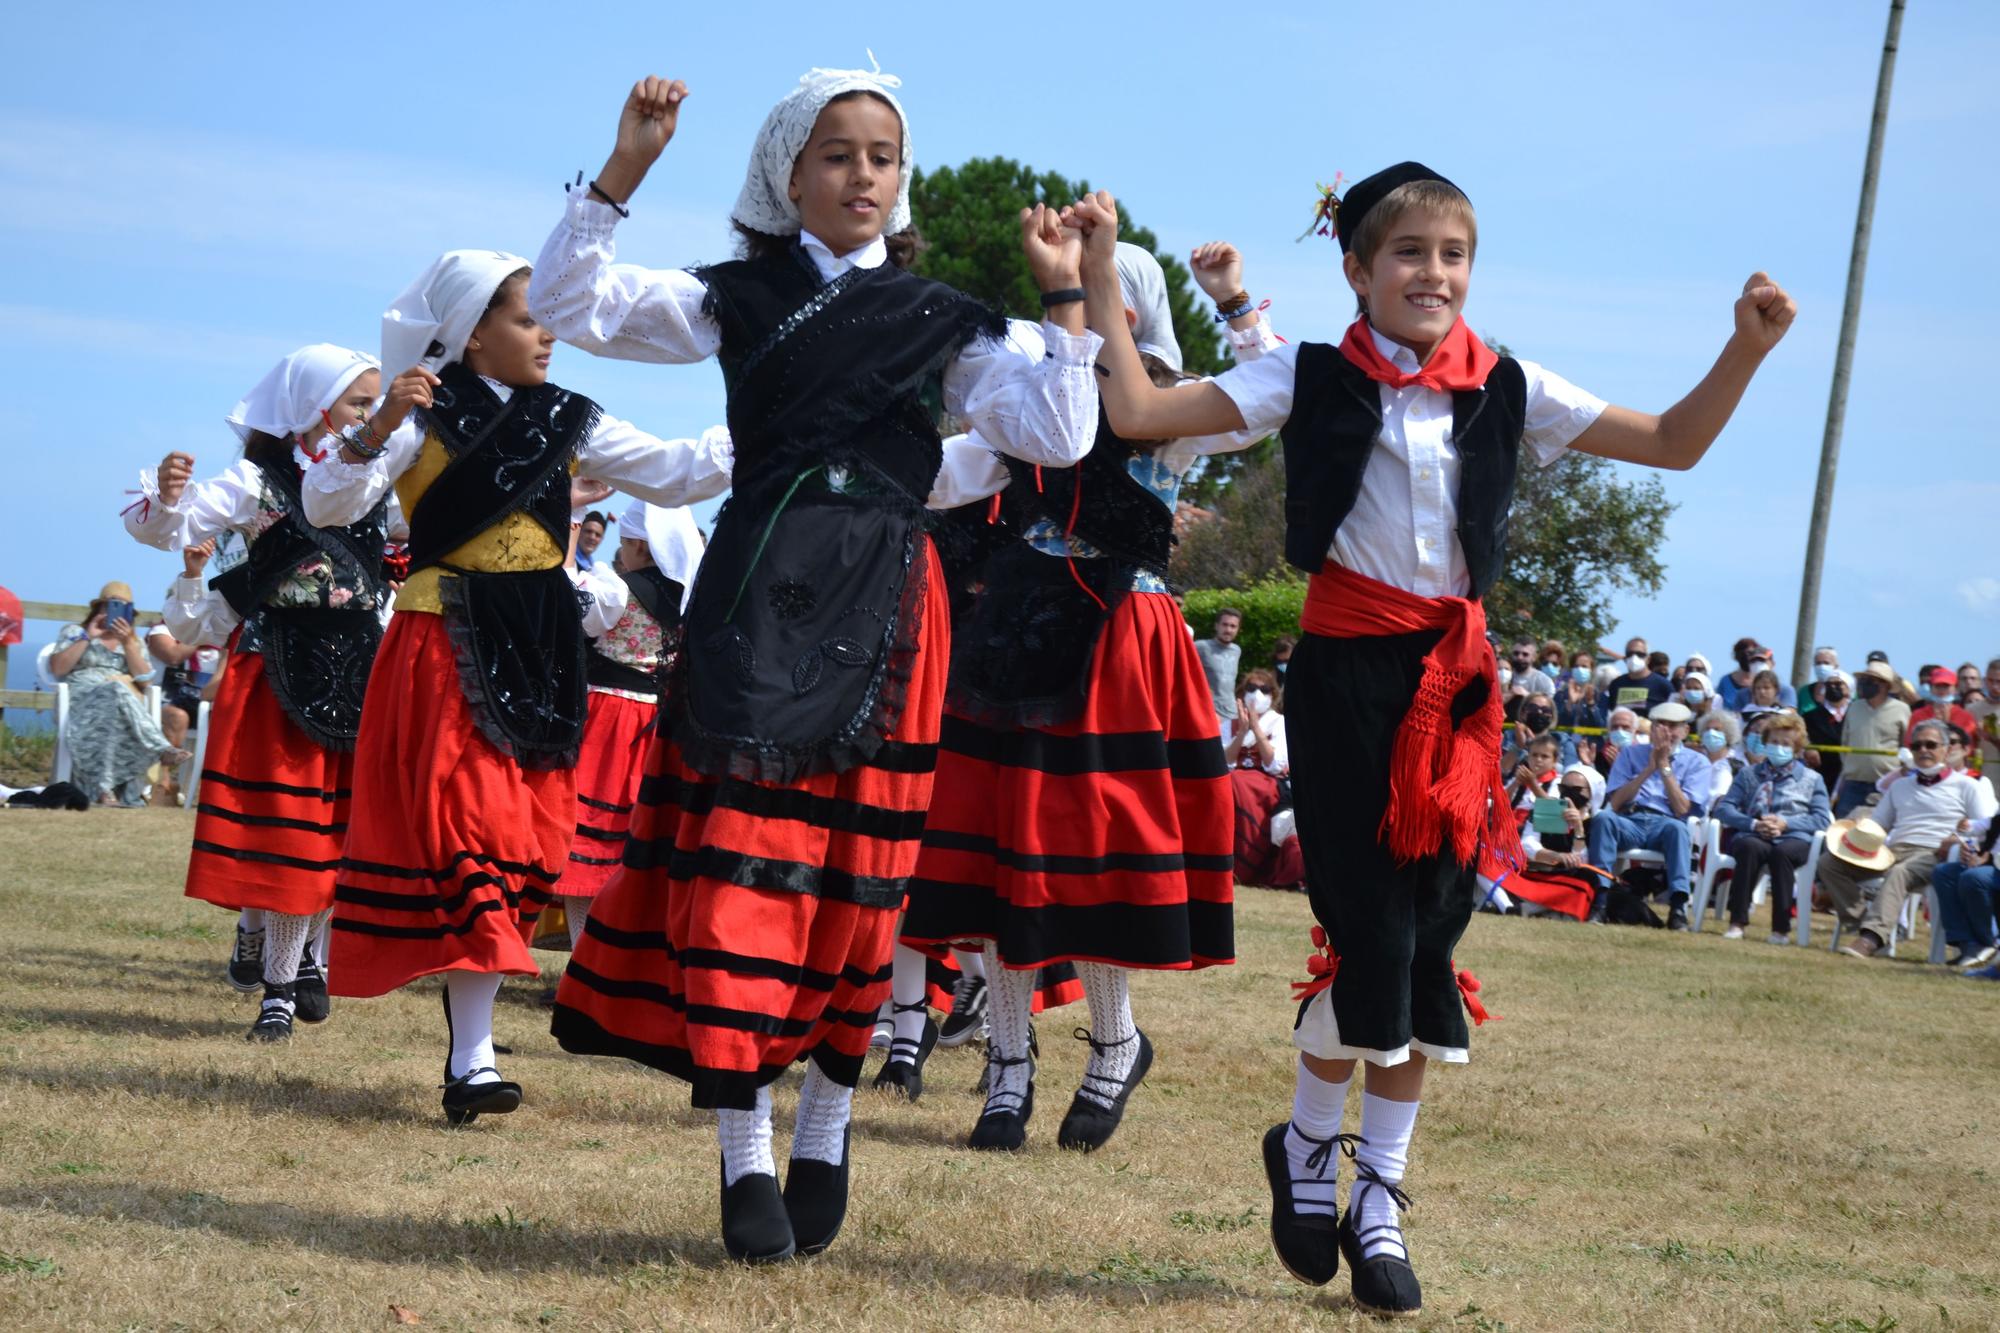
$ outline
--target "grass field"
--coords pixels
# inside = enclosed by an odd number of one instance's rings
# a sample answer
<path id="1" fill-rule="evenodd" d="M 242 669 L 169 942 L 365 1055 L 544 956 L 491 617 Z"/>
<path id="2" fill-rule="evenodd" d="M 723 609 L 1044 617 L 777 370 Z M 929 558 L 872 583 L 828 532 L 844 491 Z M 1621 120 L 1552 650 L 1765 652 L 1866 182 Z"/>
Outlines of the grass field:
<path id="1" fill-rule="evenodd" d="M 449 1132 L 437 1111 L 441 1035 L 435 983 L 376 1001 L 336 1001 L 332 1021 L 274 1049 L 243 1042 L 254 1007 L 221 984 L 231 917 L 179 896 L 191 820 L 178 810 L 0 814 L 0 1328 L 430 1328 L 1263 1329 L 1372 1327 L 1345 1299 L 1345 1274 L 1323 1292 L 1300 1287 L 1271 1258 L 1258 1137 L 1289 1108 L 1288 981 L 1302 974 L 1307 916 L 1300 897 L 1247 890 L 1237 915 L 1242 963 L 1198 976 L 1140 976 L 1134 1004 L 1160 1055 L 1117 1138 L 1093 1157 L 1058 1153 L 1053 1133 L 1082 1065 L 1069 1012 L 1044 1020 L 1040 1106 L 1023 1156 L 972 1155 L 960 1146 L 977 1110 L 973 1050 L 937 1053 L 921 1104 L 857 1097 L 855 1198 L 842 1239 L 821 1259 L 750 1272 L 725 1263 L 716 1234 L 717 1157 L 712 1127 L 671 1080 L 620 1063 L 563 1056 L 525 980 L 502 991 L 500 1033 L 528 1099 L 520 1113 Z M 2000 988 L 1955 980 L 1912 959 L 1877 962 L 1660 932 L 1480 917 L 1461 952 L 1500 1019 L 1477 1032 L 1473 1065 L 1434 1077 L 1412 1156 L 1410 1235 L 1428 1302 L 1415 1327 L 1446 1329 L 1928 1330 L 2000 1327 Z M 781 1154 L 796 1083 L 778 1092 Z"/>

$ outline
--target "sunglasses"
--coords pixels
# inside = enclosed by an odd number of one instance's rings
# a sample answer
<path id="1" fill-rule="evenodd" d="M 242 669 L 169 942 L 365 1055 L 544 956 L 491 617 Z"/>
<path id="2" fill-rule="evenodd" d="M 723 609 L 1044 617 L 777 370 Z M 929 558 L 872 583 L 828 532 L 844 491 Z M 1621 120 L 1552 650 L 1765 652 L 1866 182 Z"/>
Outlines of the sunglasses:
<path id="1" fill-rule="evenodd" d="M 1934 740 L 1915 740 L 1910 743 L 1911 750 L 1933 750 L 1942 748 L 1941 744 Z"/>

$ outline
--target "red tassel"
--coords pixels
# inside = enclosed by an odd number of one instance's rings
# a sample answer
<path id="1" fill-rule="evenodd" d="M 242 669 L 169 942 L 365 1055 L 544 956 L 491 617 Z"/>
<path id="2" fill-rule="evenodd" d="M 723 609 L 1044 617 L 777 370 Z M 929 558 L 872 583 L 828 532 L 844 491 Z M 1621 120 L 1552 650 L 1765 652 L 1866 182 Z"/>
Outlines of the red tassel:
<path id="1" fill-rule="evenodd" d="M 1490 1019 L 1498 1019 L 1497 1015 L 1492 1014 L 1478 997 L 1483 985 L 1469 970 L 1457 969 L 1454 961 L 1455 978 L 1463 1002 L 1475 1026 L 1480 1026 Z"/>
<path id="2" fill-rule="evenodd" d="M 1330 947 L 1328 937 L 1323 927 L 1315 925 L 1311 931 L 1311 939 L 1316 951 L 1306 960 L 1306 969 L 1312 979 L 1308 981 L 1291 983 L 1292 999 L 1296 1002 L 1301 1002 L 1329 988 L 1335 980 L 1340 960 Z"/>
<path id="3" fill-rule="evenodd" d="M 1000 520 L 1002 509 L 1002 496 L 996 492 L 991 498 L 988 515 L 986 520 L 989 525 L 997 525 Z"/>

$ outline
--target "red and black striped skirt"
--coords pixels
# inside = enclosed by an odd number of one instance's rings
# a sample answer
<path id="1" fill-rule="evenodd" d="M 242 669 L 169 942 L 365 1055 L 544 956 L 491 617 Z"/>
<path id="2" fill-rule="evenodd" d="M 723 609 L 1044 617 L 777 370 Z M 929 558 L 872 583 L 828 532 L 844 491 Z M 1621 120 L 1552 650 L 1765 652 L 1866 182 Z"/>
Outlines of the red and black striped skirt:
<path id="1" fill-rule="evenodd" d="M 304 917 L 333 904 L 336 872 L 349 816 L 353 755 L 329 751 L 309 738 L 287 717 L 268 681 L 261 653 L 232 655 L 211 707 L 185 895 L 231 909 L 255 908 Z"/>
<path id="2" fill-rule="evenodd" d="M 781 784 L 707 775 L 689 767 L 664 729 L 651 746 L 623 865 L 597 898 L 559 989 L 552 1030 L 566 1051 L 630 1058 L 689 1081 L 696 1106 L 744 1108 L 791 1063 L 809 1055 L 837 1082 L 856 1083 L 878 1012 L 889 992 L 894 935 L 929 804 L 949 650 L 947 595 L 935 553 L 927 547 L 925 600 L 904 705 L 895 729 L 870 764 Z"/>
<path id="3" fill-rule="evenodd" d="M 575 776 L 570 769 L 528 771 L 482 736 L 466 704 L 443 617 L 429 612 L 399 611 L 392 618 L 371 673 L 353 768 L 355 796 L 335 892 L 330 987 L 336 995 L 364 997 L 384 994 L 420 977 L 452 970 L 530 974 L 538 972 L 527 941 L 564 868 L 575 829 Z"/>
<path id="4" fill-rule="evenodd" d="M 943 723 L 936 787 L 901 938 L 928 953 L 960 941 L 995 941 L 1005 964 L 1018 969 L 1079 960 L 1150 969 L 1189 969 L 1233 962 L 1233 803 L 1214 707 L 1197 655 L 1173 600 L 1164 594 L 1132 593 L 1117 607 L 1095 647 L 1084 711 L 1075 721 L 1046 729 L 994 730 L 949 713 Z"/>
<path id="5" fill-rule="evenodd" d="M 575 832 L 559 889 L 563 896 L 594 897 L 603 887 L 621 863 L 633 807 L 645 769 L 647 748 L 660 711 L 658 700 L 642 700 L 593 688 L 588 694 L 588 714 L 575 771 L 577 797 Z"/>

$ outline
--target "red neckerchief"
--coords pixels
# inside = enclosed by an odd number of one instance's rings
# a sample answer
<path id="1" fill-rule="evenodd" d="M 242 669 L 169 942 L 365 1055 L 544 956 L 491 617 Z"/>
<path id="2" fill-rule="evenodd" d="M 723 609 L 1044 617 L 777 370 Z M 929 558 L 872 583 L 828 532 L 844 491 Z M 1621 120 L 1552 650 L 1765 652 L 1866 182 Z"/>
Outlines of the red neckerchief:
<path id="1" fill-rule="evenodd" d="M 1371 335 L 1367 319 L 1358 319 L 1349 326 L 1338 350 L 1371 379 L 1399 390 L 1414 384 L 1445 393 L 1482 387 L 1499 358 L 1470 330 L 1461 316 L 1418 372 L 1405 373 L 1384 357 Z"/>

